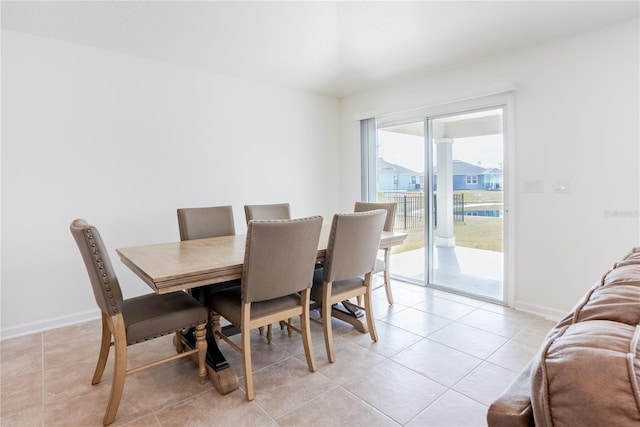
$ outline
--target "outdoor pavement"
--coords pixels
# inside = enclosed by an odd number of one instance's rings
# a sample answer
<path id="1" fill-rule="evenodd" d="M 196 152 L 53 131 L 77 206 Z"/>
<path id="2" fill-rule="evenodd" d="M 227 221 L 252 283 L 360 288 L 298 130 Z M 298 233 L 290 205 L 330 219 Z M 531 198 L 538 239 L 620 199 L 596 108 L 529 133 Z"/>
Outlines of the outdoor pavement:
<path id="1" fill-rule="evenodd" d="M 468 294 L 495 301 L 501 301 L 503 293 L 503 253 L 464 247 L 451 247 L 449 248 L 435 248 L 433 285 L 449 289 L 454 292 Z M 391 255 L 391 275 L 400 280 L 404 278 L 425 282 L 425 250 L 422 248 Z"/>

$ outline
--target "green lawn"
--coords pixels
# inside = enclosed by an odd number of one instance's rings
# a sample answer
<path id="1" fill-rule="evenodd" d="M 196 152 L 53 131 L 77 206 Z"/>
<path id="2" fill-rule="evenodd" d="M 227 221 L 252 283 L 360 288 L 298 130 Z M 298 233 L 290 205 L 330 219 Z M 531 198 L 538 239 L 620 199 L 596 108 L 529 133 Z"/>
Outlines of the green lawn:
<path id="1" fill-rule="evenodd" d="M 454 233 L 456 240 L 456 245 L 459 246 L 503 252 L 503 218 L 494 217 L 464 216 L 464 223 L 454 223 Z M 484 209 L 502 209 L 503 205 L 503 191 L 471 190 L 459 191 L 459 193 L 464 193 L 464 198 L 465 206 L 469 205 L 473 205 L 473 209 L 481 210 Z"/>
<path id="2" fill-rule="evenodd" d="M 474 203 L 503 203 L 503 191 L 472 190 L 465 190 L 463 191 L 454 191 L 454 193 L 459 194 L 464 194 L 464 198 L 465 204 Z"/>
<path id="3" fill-rule="evenodd" d="M 454 223 L 454 233 L 457 247 L 458 246 L 489 250 L 499 252 L 503 252 L 503 218 L 495 217 L 465 216 L 463 223 Z M 469 204 L 473 204 L 475 209 L 496 209 L 495 203 L 503 203 L 503 191 L 498 191 L 471 190 L 469 191 L 463 191 L 464 195 L 465 206 Z M 424 229 L 410 230 L 404 245 L 393 249 L 394 253 L 407 251 L 422 247 L 424 244 Z"/>
<path id="4" fill-rule="evenodd" d="M 503 218 L 492 217 L 469 216 L 465 218 L 464 223 L 458 223 L 454 224 L 454 233 L 456 240 L 456 245 L 478 249 L 484 249 L 499 252 L 503 252 Z"/>

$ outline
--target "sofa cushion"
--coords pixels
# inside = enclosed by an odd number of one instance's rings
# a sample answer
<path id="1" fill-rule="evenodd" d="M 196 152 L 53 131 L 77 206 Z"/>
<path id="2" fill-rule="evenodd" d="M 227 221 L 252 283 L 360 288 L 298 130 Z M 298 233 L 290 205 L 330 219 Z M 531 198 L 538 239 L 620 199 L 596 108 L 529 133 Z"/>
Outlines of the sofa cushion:
<path id="1" fill-rule="evenodd" d="M 614 285 L 600 287 L 593 292 L 588 302 L 574 313 L 574 323 L 591 320 L 609 320 L 624 323 L 633 326 L 640 324 L 640 286 L 625 284 L 618 284 Z"/>
<path id="2" fill-rule="evenodd" d="M 640 263 L 628 265 L 622 265 L 609 271 L 591 288 L 574 308 L 571 314 L 561 321 L 555 329 L 559 329 L 578 322 L 592 320 L 611 320 L 634 326 L 640 324 Z"/>
<path id="3" fill-rule="evenodd" d="M 531 362 L 520 372 L 520 373 L 499 398 L 490 405 L 487 414 L 487 422 L 490 427 L 534 427 L 534 421 L 530 396 L 530 376 Z"/>
<path id="4" fill-rule="evenodd" d="M 565 326 L 548 338 L 545 344 L 533 360 L 531 374 L 531 387 L 532 405 L 536 426 L 636 426 L 640 425 L 640 361 L 637 356 L 640 351 L 640 327 L 606 320 L 589 320 Z"/>
<path id="5" fill-rule="evenodd" d="M 640 286 L 640 258 L 636 261 L 627 263 L 618 263 L 615 268 L 614 268 L 605 274 L 602 279 L 602 286 L 624 282 L 634 284 L 636 286 Z"/>

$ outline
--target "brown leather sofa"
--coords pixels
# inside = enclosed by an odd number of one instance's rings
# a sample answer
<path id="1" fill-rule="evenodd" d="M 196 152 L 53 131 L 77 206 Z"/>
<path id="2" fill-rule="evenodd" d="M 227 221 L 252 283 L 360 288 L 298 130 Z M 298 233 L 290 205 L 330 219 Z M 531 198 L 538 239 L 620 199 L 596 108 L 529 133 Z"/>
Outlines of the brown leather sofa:
<path id="1" fill-rule="evenodd" d="M 627 255 L 602 277 L 583 297 L 569 314 L 554 326 L 543 342 L 539 351 L 505 392 L 488 408 L 487 419 L 489 427 L 550 426 L 640 426 L 640 246 Z"/>

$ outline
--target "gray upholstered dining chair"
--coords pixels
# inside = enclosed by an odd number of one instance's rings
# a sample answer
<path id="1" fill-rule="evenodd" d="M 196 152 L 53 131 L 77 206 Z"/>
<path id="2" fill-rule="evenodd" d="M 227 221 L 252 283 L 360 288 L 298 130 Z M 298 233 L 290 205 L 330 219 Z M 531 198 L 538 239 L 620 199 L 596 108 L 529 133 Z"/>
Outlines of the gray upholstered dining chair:
<path id="1" fill-rule="evenodd" d="M 291 219 L 290 204 L 288 203 L 279 203 L 275 204 L 244 205 L 245 216 L 247 224 L 252 220 L 283 219 Z M 270 344 L 272 340 L 272 326 L 270 323 L 267 327 L 267 340 Z M 283 329 L 285 324 L 284 322 L 280 322 L 280 328 Z M 259 328 L 260 335 L 263 335 L 263 327 Z M 291 336 L 291 330 L 287 331 Z"/>
<path id="2" fill-rule="evenodd" d="M 166 294 L 148 294 L 124 300 L 121 289 L 103 242 L 97 229 L 82 219 L 76 219 L 70 224 L 70 229 L 82 256 L 93 290 L 96 302 L 102 313 L 102 337 L 99 355 L 92 381 L 94 385 L 100 382 L 106 365 L 112 340 L 115 348 L 115 358 L 111 392 L 103 420 L 105 426 L 114 421 L 121 400 L 126 376 L 151 367 L 180 358 L 197 354 L 198 362 L 198 373 L 201 383 L 205 383 L 207 376 L 205 361 L 207 346 L 205 335 L 205 328 L 207 321 L 207 310 L 187 293 L 177 292 Z M 127 346 L 176 332 L 178 354 L 140 366 L 127 369 Z M 181 336 L 182 330 L 195 327 L 196 346 L 193 350 L 183 351 Z"/>
<path id="3" fill-rule="evenodd" d="M 387 213 L 383 230 L 392 232 L 394 228 L 397 203 L 356 202 L 354 208 L 354 212 L 364 212 L 379 209 L 383 209 L 387 211 Z M 387 298 L 389 305 L 394 303 L 389 275 L 389 264 L 391 251 L 391 247 L 382 249 L 383 255 L 383 259 L 377 259 L 374 271 L 373 273 L 376 274 L 382 272 L 384 281 L 383 285 L 385 288 Z"/>
<path id="4" fill-rule="evenodd" d="M 225 206 L 200 207 L 190 208 L 181 208 L 177 209 L 177 214 L 180 237 L 181 241 L 208 238 L 223 236 L 235 235 L 235 226 L 232 206 Z M 235 280 L 227 282 L 221 283 L 212 286 L 202 286 L 191 290 L 192 295 L 202 303 L 207 305 L 211 294 L 212 293 L 225 288 L 236 286 L 240 286 L 240 280 Z"/>
<path id="5" fill-rule="evenodd" d="M 246 205 L 244 207 L 246 220 L 247 224 L 251 220 L 276 219 L 291 219 L 290 207 L 290 203 L 280 203 L 278 204 Z"/>
<path id="6" fill-rule="evenodd" d="M 336 362 L 333 348 L 332 325 L 331 315 L 332 305 L 355 297 L 364 297 L 364 306 L 356 305 L 359 309 L 364 310 L 371 339 L 375 342 L 378 340 L 372 310 L 371 281 L 386 214 L 386 210 L 376 210 L 366 212 L 334 215 L 327 247 L 323 268 L 315 270 L 313 287 L 311 293 L 311 299 L 320 305 L 327 357 L 330 363 Z"/>
<path id="7" fill-rule="evenodd" d="M 177 209 L 177 213 L 180 236 L 181 241 L 222 236 L 235 235 L 235 227 L 232 206 L 215 206 L 211 207 L 187 208 Z"/>
<path id="8" fill-rule="evenodd" d="M 241 346 L 237 345 L 222 333 L 219 322 L 214 320 L 213 327 L 216 335 L 242 354 L 243 359 L 246 396 L 248 400 L 253 400 L 255 396 L 253 383 L 250 341 L 250 331 L 273 322 L 286 321 L 288 328 L 301 334 L 308 367 L 311 372 L 315 371 L 315 361 L 311 344 L 309 320 L 310 294 L 323 217 L 316 216 L 307 218 L 287 220 L 249 220 L 243 269 L 241 290 L 231 289 L 216 293 L 212 298 L 210 305 L 213 311 L 229 320 L 241 329 Z M 300 328 L 291 325 L 289 319 L 295 316 L 300 316 Z"/>

